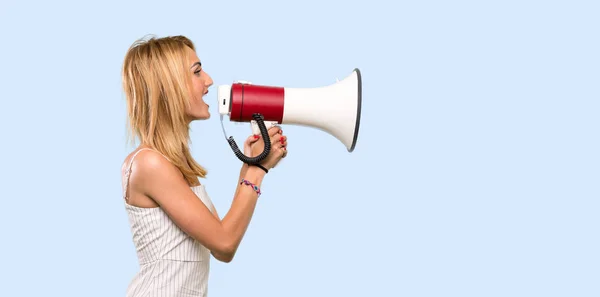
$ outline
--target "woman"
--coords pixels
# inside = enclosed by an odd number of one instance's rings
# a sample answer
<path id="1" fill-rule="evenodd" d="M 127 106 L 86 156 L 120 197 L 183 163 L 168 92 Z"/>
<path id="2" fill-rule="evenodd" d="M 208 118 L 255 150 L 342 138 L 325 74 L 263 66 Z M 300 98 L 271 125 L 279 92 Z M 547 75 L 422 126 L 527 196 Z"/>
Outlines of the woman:
<path id="1" fill-rule="evenodd" d="M 268 170 L 276 165 L 286 154 L 287 140 L 278 126 L 268 129 L 272 148 L 268 157 L 258 166 L 243 165 L 239 174 L 239 179 L 231 207 L 221 220 L 199 178 L 206 177 L 206 170 L 192 158 L 189 148 L 189 124 L 195 120 L 204 120 L 210 117 L 208 106 L 203 100 L 213 82 L 210 77 L 203 69 L 192 42 L 183 35 L 136 41 L 127 52 L 122 69 L 123 86 L 126 96 L 128 117 L 131 131 L 140 139 L 140 146 L 126 158 L 123 164 L 123 194 L 140 266 L 140 270 L 133 279 L 127 290 L 127 296 L 206 296 L 210 255 L 223 262 L 230 262 L 233 258 L 252 217 L 260 192 L 260 186 Z M 263 140 L 251 136 L 244 142 L 244 154 L 255 156 L 261 153 L 264 146 Z"/>

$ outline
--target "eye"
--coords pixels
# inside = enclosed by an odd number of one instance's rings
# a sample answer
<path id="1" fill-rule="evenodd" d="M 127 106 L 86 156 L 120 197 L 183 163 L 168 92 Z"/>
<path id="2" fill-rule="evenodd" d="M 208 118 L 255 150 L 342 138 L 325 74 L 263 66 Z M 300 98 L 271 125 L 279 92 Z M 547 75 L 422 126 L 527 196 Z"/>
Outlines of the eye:
<path id="1" fill-rule="evenodd" d="M 197 69 L 199 70 L 194 71 L 194 74 L 199 76 L 202 71 L 202 69 Z"/>

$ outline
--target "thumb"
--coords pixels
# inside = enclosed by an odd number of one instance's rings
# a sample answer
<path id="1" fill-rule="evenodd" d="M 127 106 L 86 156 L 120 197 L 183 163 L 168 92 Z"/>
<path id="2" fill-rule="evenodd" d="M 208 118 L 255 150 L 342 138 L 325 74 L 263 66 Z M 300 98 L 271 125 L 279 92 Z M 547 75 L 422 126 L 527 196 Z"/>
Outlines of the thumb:
<path id="1" fill-rule="evenodd" d="M 260 138 L 260 136 L 258 135 L 253 135 L 249 136 L 246 140 L 246 144 L 249 145 L 259 140 Z"/>
<path id="2" fill-rule="evenodd" d="M 251 144 L 259 140 L 260 138 L 260 136 L 258 135 L 252 135 L 248 137 L 244 143 L 244 147 L 247 152 L 250 148 Z"/>

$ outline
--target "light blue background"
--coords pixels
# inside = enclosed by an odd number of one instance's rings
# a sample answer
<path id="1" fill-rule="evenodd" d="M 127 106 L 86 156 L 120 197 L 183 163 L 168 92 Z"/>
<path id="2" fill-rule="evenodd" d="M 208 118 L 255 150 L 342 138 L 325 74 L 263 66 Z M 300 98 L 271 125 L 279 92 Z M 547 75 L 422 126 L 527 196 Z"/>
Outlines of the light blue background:
<path id="1" fill-rule="evenodd" d="M 3 1 L 0 7 L 0 46 L 2 190 L 0 296 L 122 296 L 138 267 L 121 195 L 120 164 L 132 148 L 125 143 L 125 104 L 118 73 L 127 48 L 136 39 L 150 33 L 160 36 L 183 34 L 194 40 L 205 68 L 216 82 L 208 97 L 213 117 L 208 121 L 193 124 L 193 153 L 210 172 L 205 184 L 222 217 L 230 204 L 240 164 L 224 140 L 216 109 L 216 85 L 243 79 L 262 84 L 298 87 L 324 86 L 348 75 L 357 66 L 363 73 L 363 110 L 358 146 L 350 155 L 339 141 L 320 131 L 284 125 L 283 130 L 289 137 L 289 157 L 267 176 L 254 218 L 233 263 L 212 262 L 209 296 L 599 296 L 600 263 L 598 233 L 600 143 L 598 137 L 600 98 L 599 5 L 594 1 L 404 1 L 393 4 L 382 1 L 291 1 L 129 1 L 123 2 Z M 225 123 L 229 133 L 240 142 L 251 133 L 249 126 Z"/>

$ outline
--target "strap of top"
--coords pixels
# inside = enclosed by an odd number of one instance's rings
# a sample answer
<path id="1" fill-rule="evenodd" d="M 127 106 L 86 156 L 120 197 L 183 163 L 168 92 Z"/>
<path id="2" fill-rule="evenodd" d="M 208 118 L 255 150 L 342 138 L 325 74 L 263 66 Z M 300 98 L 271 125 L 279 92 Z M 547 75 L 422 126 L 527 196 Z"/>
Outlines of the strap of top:
<path id="1" fill-rule="evenodd" d="M 135 158 L 141 151 L 145 150 L 149 150 L 154 151 L 162 155 L 165 159 L 170 160 L 163 154 L 153 149 L 149 148 L 142 148 L 135 152 L 134 154 L 131 158 L 128 165 L 124 175 L 124 179 L 125 179 L 124 183 L 123 196 L 126 201 L 128 200 L 128 190 L 129 180 L 132 169 L 132 165 Z"/>

